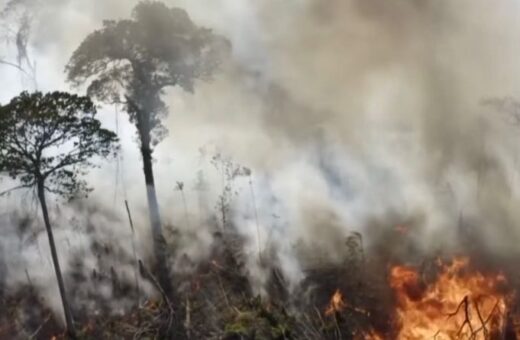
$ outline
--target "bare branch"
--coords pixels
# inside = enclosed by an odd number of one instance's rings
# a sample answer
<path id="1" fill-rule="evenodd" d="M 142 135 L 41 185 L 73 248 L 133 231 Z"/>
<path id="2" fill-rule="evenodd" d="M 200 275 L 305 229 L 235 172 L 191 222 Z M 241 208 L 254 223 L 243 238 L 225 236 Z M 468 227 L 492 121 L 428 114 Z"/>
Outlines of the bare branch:
<path id="1" fill-rule="evenodd" d="M 4 196 L 11 193 L 11 192 L 15 192 L 13 191 L 29 188 L 31 187 L 35 184 L 33 183 L 29 185 L 22 185 L 14 187 L 4 191 L 0 192 L 0 197 Z"/>
<path id="2" fill-rule="evenodd" d="M 19 65 L 0 59 L 0 64 L 2 64 L 16 68 L 19 71 L 23 73 L 29 77 L 33 77 L 32 75 L 27 72 L 24 68 Z"/>

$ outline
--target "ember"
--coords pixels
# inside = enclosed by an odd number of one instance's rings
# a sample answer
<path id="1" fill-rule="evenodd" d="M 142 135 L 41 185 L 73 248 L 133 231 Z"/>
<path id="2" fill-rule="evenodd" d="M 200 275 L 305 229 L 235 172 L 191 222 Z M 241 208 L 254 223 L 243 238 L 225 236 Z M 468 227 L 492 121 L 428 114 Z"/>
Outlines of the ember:
<path id="1" fill-rule="evenodd" d="M 330 316 L 343 311 L 346 306 L 346 305 L 343 299 L 343 295 L 338 288 L 333 295 L 327 308 L 325 311 L 325 315 Z"/>

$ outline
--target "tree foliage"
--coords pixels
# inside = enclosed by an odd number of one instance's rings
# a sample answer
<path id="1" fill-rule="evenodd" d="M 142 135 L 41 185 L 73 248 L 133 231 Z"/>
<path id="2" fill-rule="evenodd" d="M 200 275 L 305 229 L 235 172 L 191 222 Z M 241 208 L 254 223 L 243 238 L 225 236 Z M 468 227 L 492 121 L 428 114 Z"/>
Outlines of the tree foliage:
<path id="1" fill-rule="evenodd" d="M 114 133 L 101 127 L 101 123 L 96 117 L 96 108 L 89 98 L 63 92 L 55 92 L 44 94 L 40 92 L 32 93 L 23 92 L 8 103 L 0 107 L 0 174 L 6 174 L 21 183 L 21 187 L 32 187 L 40 181 L 45 184 L 45 190 L 70 198 L 76 195 L 88 193 L 90 190 L 82 177 L 87 168 L 95 166 L 92 160 L 94 156 L 107 157 L 117 151 L 117 138 Z"/>
<path id="2" fill-rule="evenodd" d="M 195 79 L 208 80 L 222 61 L 229 46 L 227 41 L 210 30 L 196 26 L 183 9 L 166 7 L 162 2 L 145 1 L 138 4 L 133 11 L 131 20 L 105 21 L 102 29 L 95 31 L 86 38 L 74 53 L 66 69 L 69 81 L 77 85 L 88 83 L 88 94 L 106 102 L 124 102 L 131 119 L 138 127 L 142 144 L 156 144 L 164 137 L 166 130 L 160 121 L 167 113 L 166 105 L 161 99 L 164 88 L 171 86 L 179 86 L 188 91 L 193 91 Z"/>

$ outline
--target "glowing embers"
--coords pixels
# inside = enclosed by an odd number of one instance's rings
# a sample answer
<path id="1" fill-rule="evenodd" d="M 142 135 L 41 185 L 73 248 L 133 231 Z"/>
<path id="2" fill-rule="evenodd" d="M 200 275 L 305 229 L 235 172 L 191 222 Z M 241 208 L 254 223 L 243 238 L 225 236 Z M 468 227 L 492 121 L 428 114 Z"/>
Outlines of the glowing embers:
<path id="1" fill-rule="evenodd" d="M 345 309 L 346 305 L 343 299 L 343 295 L 338 288 L 332 296 L 328 306 L 325 311 L 325 315 L 330 316 L 335 314 L 336 313 L 340 313 Z"/>
<path id="2" fill-rule="evenodd" d="M 508 294 L 505 288 L 507 284 L 505 277 L 501 273 L 491 274 L 485 274 L 470 269 L 468 258 L 457 258 L 448 264 L 438 261 L 438 276 L 431 282 L 425 282 L 414 268 L 403 266 L 396 266 L 390 269 L 389 283 L 395 294 L 397 306 L 395 312 L 399 329 L 397 339 L 402 340 L 433 339 L 441 340 L 456 339 L 496 339 L 504 333 L 507 320 L 507 302 L 512 299 L 512 294 Z"/>

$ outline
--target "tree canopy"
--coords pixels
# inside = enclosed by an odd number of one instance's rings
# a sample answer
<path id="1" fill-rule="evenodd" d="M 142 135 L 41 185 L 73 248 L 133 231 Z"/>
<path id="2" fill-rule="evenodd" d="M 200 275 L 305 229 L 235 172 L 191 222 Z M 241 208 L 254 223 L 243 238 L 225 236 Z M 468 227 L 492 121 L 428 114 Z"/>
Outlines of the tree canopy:
<path id="1" fill-rule="evenodd" d="M 170 8 L 161 2 L 145 1 L 138 4 L 133 10 L 132 19 L 115 21 L 105 21 L 102 29 L 94 31 L 84 40 L 74 53 L 66 69 L 68 80 L 77 85 L 89 82 L 87 94 L 107 102 L 124 102 L 130 118 L 139 127 L 141 139 L 150 137 L 152 144 L 158 143 L 167 132 L 160 121 L 167 113 L 165 103 L 160 99 L 164 88 L 170 86 L 179 86 L 188 91 L 193 91 L 195 79 L 209 79 L 213 73 L 221 63 L 229 46 L 227 40 L 215 34 L 209 29 L 196 26 L 191 20 L 185 10 L 178 8 Z M 147 136 L 153 130 L 153 135 Z M 150 141 L 141 140 L 145 143 Z"/>
<path id="2" fill-rule="evenodd" d="M 5 105 L 0 106 L 0 172 L 8 175 L 21 183 L 21 187 L 32 187 L 40 181 L 45 182 L 45 190 L 69 197 L 90 191 L 86 183 L 81 177 L 87 168 L 95 165 L 91 158 L 95 156 L 106 157 L 117 151 L 117 138 L 114 133 L 101 127 L 101 123 L 96 117 L 96 108 L 89 98 L 63 92 L 55 92 L 44 94 L 40 92 L 32 93 L 23 92 Z"/>

